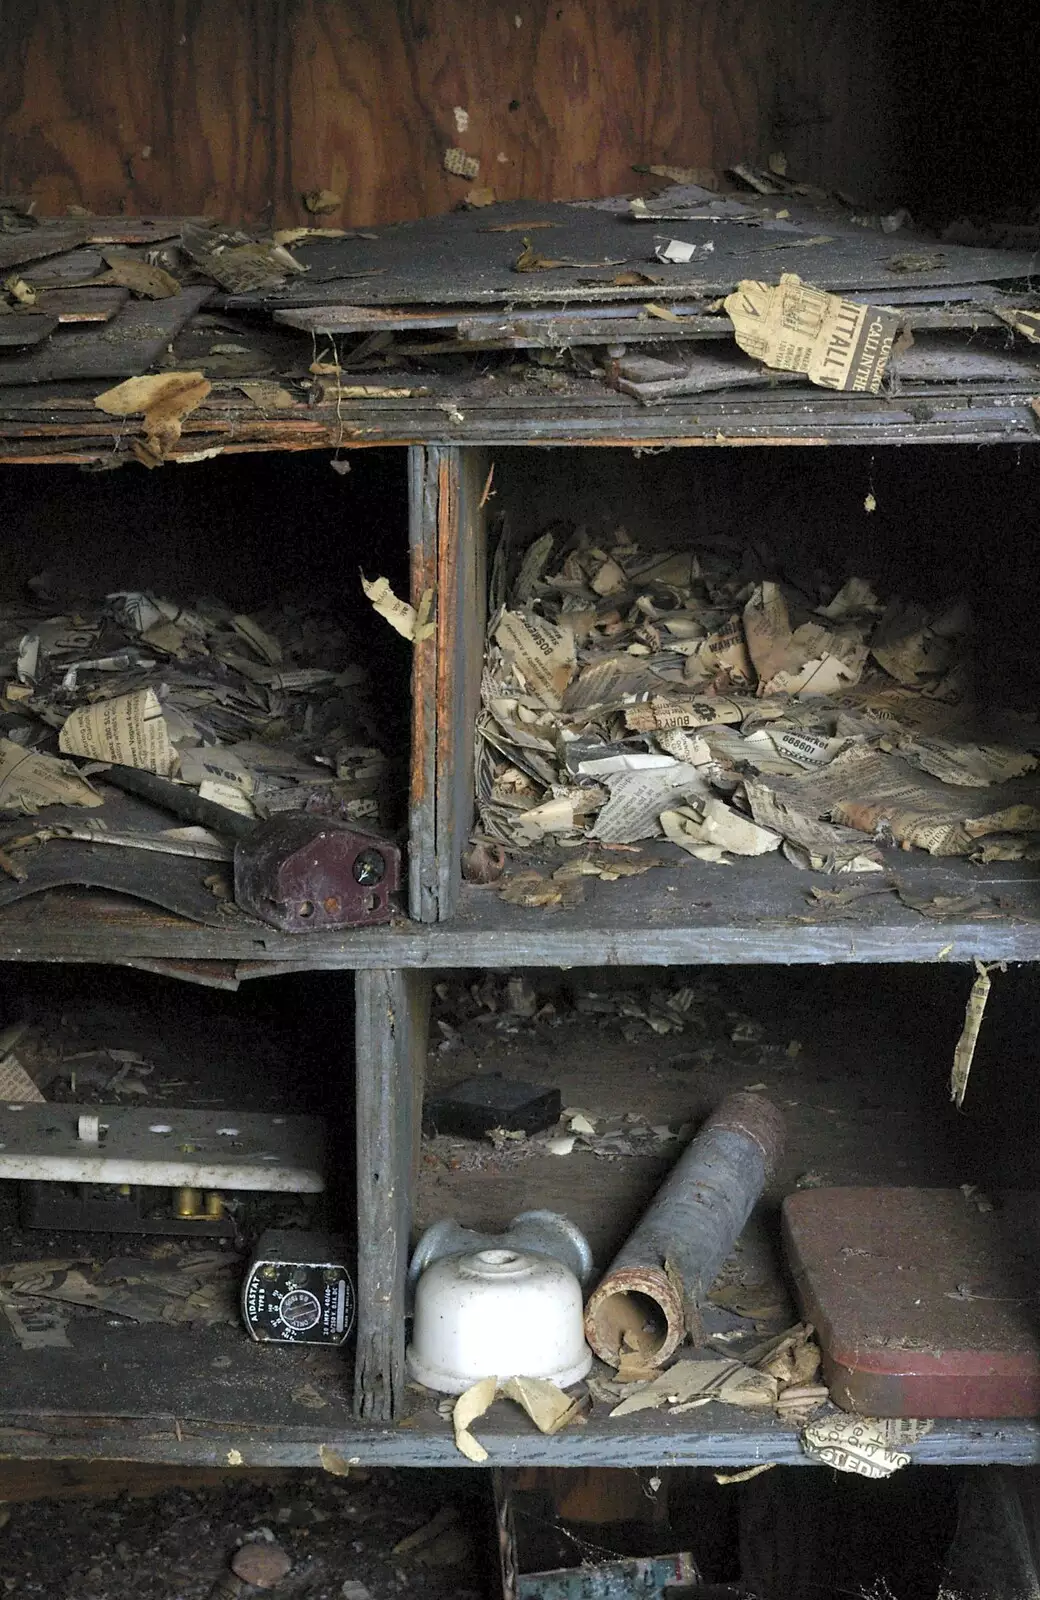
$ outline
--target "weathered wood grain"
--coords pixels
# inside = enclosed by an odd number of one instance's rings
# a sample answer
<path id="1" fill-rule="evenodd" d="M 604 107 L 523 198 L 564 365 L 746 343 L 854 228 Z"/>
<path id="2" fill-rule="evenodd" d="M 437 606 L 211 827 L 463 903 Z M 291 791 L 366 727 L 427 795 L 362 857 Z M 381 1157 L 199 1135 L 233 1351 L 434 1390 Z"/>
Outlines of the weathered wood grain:
<path id="1" fill-rule="evenodd" d="M 443 171 L 443 153 L 456 144 L 480 160 L 479 182 L 503 198 L 587 196 L 630 188 L 633 163 L 666 162 L 719 169 L 748 155 L 761 157 L 784 144 L 811 168 L 857 173 L 894 164 L 901 148 L 883 113 L 893 95 L 890 44 L 869 0 L 786 0 L 556 0 L 394 0 L 229 0 L 220 6 L 173 0 L 159 8 L 142 0 L 114 0 L 87 6 L 72 0 L 25 0 L 5 13 L 5 47 L 0 65 L 0 189 L 32 193 L 41 212 L 59 213 L 72 203 L 103 213 L 193 212 L 285 223 L 307 221 L 302 192 L 325 187 L 343 200 L 322 222 L 345 225 L 421 216 L 457 205 L 471 185 Z M 469 113 L 466 131 L 456 128 L 455 106 Z"/>
<path id="2" fill-rule="evenodd" d="M 141 1419 L 113 1416 L 79 1419 L 30 1413 L 7 1418 L 0 1428 L 0 1448 L 20 1460 L 117 1461 L 216 1466 L 326 1468 L 330 1459 L 363 1466 L 456 1467 L 474 1470 L 455 1447 L 450 1427 L 430 1409 L 407 1429 L 376 1424 L 331 1425 L 314 1416 L 304 1427 L 257 1426 L 248 1397 L 234 1422 L 180 1421 L 179 1395 L 170 1392 L 165 1376 L 155 1389 L 167 1398 L 162 1410 Z M 605 1418 L 552 1436 L 541 1435 L 509 1402 L 499 1402 L 476 1429 L 494 1464 L 505 1466 L 577 1467 L 744 1466 L 762 1461 L 811 1468 L 796 1430 L 732 1407 L 711 1406 L 676 1419 L 650 1411 L 611 1421 Z M 1013 1421 L 939 1421 L 920 1442 L 908 1448 L 915 1465 L 1036 1465 L 1040 1459 L 1040 1423 Z"/>
<path id="3" fill-rule="evenodd" d="M 37 304 L 39 309 L 62 323 L 95 322 L 107 322 L 121 310 L 129 298 L 129 290 L 115 286 L 45 290 L 39 293 Z"/>
<path id="4" fill-rule="evenodd" d="M 409 807 L 409 914 L 421 923 L 438 920 L 438 870 L 436 838 L 437 682 L 441 639 L 439 626 L 429 638 L 414 643 L 412 679 L 412 738 Z M 425 593 L 437 591 L 437 451 L 416 447 L 409 450 L 409 507 L 410 583 L 412 604 L 418 609 Z"/>
<path id="5" fill-rule="evenodd" d="M 33 0 L 4 10 L 4 47 L 0 71 L 0 188 L 32 193 L 40 213 L 60 214 L 71 203 L 105 214 L 210 213 L 265 218 L 271 198 L 277 96 L 272 74 L 277 41 L 286 37 L 286 6 L 275 0 L 230 0 L 215 6 L 175 0 L 156 8 L 145 0 L 106 0 L 103 5 L 60 0 Z M 171 202 L 174 195 L 190 195 L 191 203 Z"/>
<path id="6" fill-rule="evenodd" d="M 46 340 L 58 325 L 58 317 L 41 313 L 15 313 L 0 318 L 0 350 L 7 349 L 20 350 L 37 345 Z"/>
<path id="7" fill-rule="evenodd" d="M 77 378 L 96 379 L 127 377 L 144 372 L 165 352 L 167 345 L 213 292 L 210 286 L 193 286 L 160 301 L 131 301 L 112 321 L 99 327 L 82 323 L 56 333 L 43 346 L 27 355 L 6 360 L 0 366 L 0 386 L 51 382 Z"/>
<path id="8" fill-rule="evenodd" d="M 429 1011 L 429 975 L 423 972 L 380 969 L 356 975 L 356 1058 L 358 1311 L 354 1401 L 355 1415 L 366 1420 L 388 1420 L 400 1413 L 404 1400 L 404 1290 L 418 1153 L 419 1124 Z"/>

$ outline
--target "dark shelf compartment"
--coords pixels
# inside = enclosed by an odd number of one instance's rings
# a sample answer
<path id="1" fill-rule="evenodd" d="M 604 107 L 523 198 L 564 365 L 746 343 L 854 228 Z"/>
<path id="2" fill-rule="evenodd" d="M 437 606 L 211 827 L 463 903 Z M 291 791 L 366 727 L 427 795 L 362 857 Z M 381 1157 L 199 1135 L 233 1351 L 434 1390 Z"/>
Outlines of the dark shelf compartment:
<path id="1" fill-rule="evenodd" d="M 429 1055 L 427 1094 L 477 1071 L 529 1078 L 559 1088 L 564 1105 L 580 1108 L 602 1129 L 622 1128 L 633 1113 L 648 1126 L 697 1124 L 729 1093 L 756 1085 L 782 1110 L 787 1130 L 784 1154 L 730 1265 L 740 1281 L 783 1298 L 785 1275 L 780 1245 L 779 1202 L 799 1187 L 875 1185 L 956 1188 L 969 1181 L 989 1193 L 1037 1184 L 1037 1156 L 1008 1129 L 1001 1107 L 1014 1095 L 1027 1122 L 1033 1111 L 1031 1012 L 1036 983 L 1033 968 L 1002 975 L 980 1042 L 967 1102 L 959 1113 L 949 1102 L 947 1078 L 969 980 L 943 965 L 924 972 L 837 967 L 785 972 L 776 966 L 732 972 L 526 973 L 544 1020 L 527 1020 L 466 1005 L 473 976 L 447 978 L 444 1016 L 458 1031 L 458 1043 Z M 416 1232 L 445 1216 L 493 1232 L 532 1204 L 564 1213 L 587 1234 L 598 1272 L 604 1270 L 675 1162 L 682 1145 L 670 1142 L 620 1155 L 583 1140 L 564 1158 L 534 1144 L 497 1149 L 471 1141 L 441 1138 L 424 1142 L 414 1212 Z M 598 1399 L 588 1420 L 550 1438 L 539 1435 L 515 1405 L 500 1401 L 472 1430 L 489 1451 L 491 1465 L 578 1466 L 808 1464 L 796 1429 L 766 1415 L 713 1404 L 678 1417 L 651 1410 L 614 1420 Z M 911 1452 L 914 1462 L 933 1464 L 1026 1464 L 1040 1459 L 1040 1422 L 939 1419 Z M 449 1427 L 435 1411 L 435 1399 L 410 1390 L 405 1405 L 408 1461 L 459 1465 Z M 660 1035 L 631 1018 L 656 993 L 680 992 L 687 983 L 700 991 L 683 1032 Z M 763 1033 L 748 1043 L 731 1038 L 737 1018 L 758 1023 Z M 605 1012 L 581 1008 L 586 991 L 608 1002 Z M 637 1003 L 610 1014 L 609 1001 Z M 793 1302 L 777 1319 L 796 1320 Z"/>

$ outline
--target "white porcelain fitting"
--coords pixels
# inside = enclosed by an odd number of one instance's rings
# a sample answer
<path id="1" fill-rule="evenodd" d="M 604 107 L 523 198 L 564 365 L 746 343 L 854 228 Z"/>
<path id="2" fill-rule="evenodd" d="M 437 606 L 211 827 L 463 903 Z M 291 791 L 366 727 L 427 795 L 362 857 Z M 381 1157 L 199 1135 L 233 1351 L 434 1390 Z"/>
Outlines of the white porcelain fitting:
<path id="1" fill-rule="evenodd" d="M 503 1233 L 491 1234 L 468 1229 L 451 1219 L 443 1219 L 429 1226 L 422 1235 L 413 1253 L 408 1272 L 408 1289 L 410 1298 L 419 1279 L 434 1261 L 447 1256 L 469 1254 L 488 1249 L 504 1249 L 556 1259 L 572 1270 L 584 1289 L 589 1287 L 594 1266 L 591 1250 L 581 1230 L 564 1216 L 548 1210 L 538 1209 L 524 1212 L 514 1217 Z"/>
<path id="2" fill-rule="evenodd" d="M 577 1382 L 589 1372 L 593 1356 L 583 1337 L 583 1292 L 574 1272 L 557 1260 L 511 1248 L 488 1248 L 436 1260 L 422 1275 L 416 1287 L 412 1343 L 407 1356 L 410 1377 L 428 1387 L 445 1393 L 460 1393 L 481 1378 L 524 1376 L 546 1378 L 564 1387 Z"/>

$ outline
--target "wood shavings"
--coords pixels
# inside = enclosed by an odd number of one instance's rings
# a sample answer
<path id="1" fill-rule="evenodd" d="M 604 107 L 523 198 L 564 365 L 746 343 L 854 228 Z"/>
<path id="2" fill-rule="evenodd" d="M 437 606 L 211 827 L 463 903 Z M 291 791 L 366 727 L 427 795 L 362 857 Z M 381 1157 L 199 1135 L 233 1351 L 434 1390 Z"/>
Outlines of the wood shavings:
<path id="1" fill-rule="evenodd" d="M 529 870 L 511 876 L 503 882 L 499 891 L 502 899 L 508 904 L 519 906 L 544 908 L 562 904 L 564 896 L 563 888 L 549 880 L 537 871 Z"/>
<path id="2" fill-rule="evenodd" d="M 578 261 L 568 258 L 551 258 L 542 256 L 534 247 L 529 238 L 524 238 L 522 251 L 513 264 L 513 270 L 519 273 L 525 273 L 563 269 L 586 269 L 624 265 L 624 258 L 606 259 L 602 261 Z"/>
<path id="3" fill-rule="evenodd" d="M 37 302 L 37 292 L 22 278 L 15 274 L 3 281 L 3 289 L 17 304 L 27 307 L 34 306 Z"/>
<path id="4" fill-rule="evenodd" d="M 772 1462 L 765 1462 L 739 1471 L 730 1473 L 716 1472 L 713 1475 L 715 1482 L 721 1485 L 731 1485 L 744 1483 L 750 1481 L 764 1473 L 774 1469 L 778 1463 Z"/>
<path id="5" fill-rule="evenodd" d="M 375 239 L 377 235 L 370 233 L 363 233 L 337 228 L 300 226 L 275 231 L 272 237 L 274 244 L 288 248 L 313 239 L 334 239 L 356 237 Z"/>

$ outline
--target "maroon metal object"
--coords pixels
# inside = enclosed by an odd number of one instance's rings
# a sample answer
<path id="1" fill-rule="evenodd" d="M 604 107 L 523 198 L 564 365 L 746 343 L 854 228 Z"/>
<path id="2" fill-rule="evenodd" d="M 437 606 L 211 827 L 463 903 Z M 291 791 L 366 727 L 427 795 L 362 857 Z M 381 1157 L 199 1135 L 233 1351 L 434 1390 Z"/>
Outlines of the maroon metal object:
<path id="1" fill-rule="evenodd" d="M 798 1192 L 784 1200 L 783 1221 L 786 1248 L 803 1316 L 815 1326 L 823 1353 L 824 1376 L 836 1405 L 857 1414 L 898 1417 L 1014 1418 L 1040 1415 L 1040 1193 L 1008 1192 L 989 1201 L 963 1191 L 904 1188 L 837 1188 Z"/>
<path id="2" fill-rule="evenodd" d="M 291 933 L 345 928 L 387 922 L 391 915 L 390 895 L 400 887 L 401 858 L 399 849 L 383 837 L 361 831 L 335 819 L 290 812 L 260 824 L 236 842 L 234 856 L 235 900 L 240 907 L 282 931 Z"/>

